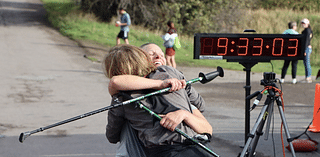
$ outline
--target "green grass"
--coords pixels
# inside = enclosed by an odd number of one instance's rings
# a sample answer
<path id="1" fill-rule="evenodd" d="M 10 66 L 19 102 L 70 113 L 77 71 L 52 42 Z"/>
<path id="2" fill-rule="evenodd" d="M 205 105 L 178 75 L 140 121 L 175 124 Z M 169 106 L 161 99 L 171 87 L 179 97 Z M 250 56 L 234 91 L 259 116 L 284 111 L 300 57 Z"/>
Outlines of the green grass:
<path id="1" fill-rule="evenodd" d="M 59 29 L 62 34 L 74 40 L 87 40 L 91 42 L 95 42 L 110 47 L 115 46 L 116 42 L 116 37 L 120 29 L 114 25 L 116 19 L 114 19 L 109 23 L 101 22 L 92 14 L 80 12 L 79 6 L 77 6 L 70 0 L 43 0 L 46 11 L 48 12 L 47 17 L 54 27 Z M 243 30 L 248 28 L 252 29 L 256 29 L 258 33 L 282 33 L 287 27 L 287 20 L 291 19 L 299 21 L 302 17 L 306 17 L 316 24 L 314 26 L 319 26 L 320 24 L 315 22 L 320 19 L 318 14 L 311 14 L 291 11 L 271 10 L 266 11 L 264 10 L 258 10 L 256 11 L 248 11 L 252 18 L 251 22 L 244 26 Z M 243 70 L 244 67 L 238 63 L 234 62 L 228 62 L 225 60 L 197 60 L 193 59 L 193 37 L 179 35 L 182 48 L 176 51 L 176 61 L 179 66 L 194 66 L 215 67 L 220 66 L 226 69 L 239 70 Z M 139 46 L 145 43 L 150 42 L 154 43 L 162 47 L 164 52 L 163 42 L 160 36 L 163 35 L 163 32 L 151 31 L 139 26 L 130 25 L 129 41 L 131 45 Z M 280 74 L 284 62 L 280 60 L 275 60 L 271 63 L 259 63 L 252 68 L 252 72 L 269 72 L 273 70 L 275 73 Z M 314 46 L 313 50 L 314 58 L 312 58 L 312 66 L 313 70 L 312 75 L 315 75 L 320 67 L 320 53 L 318 53 L 320 42 L 319 38 L 314 38 L 312 42 Z M 301 60 L 298 64 L 298 68 L 297 75 L 304 75 L 304 70 L 303 61 Z M 288 70 L 288 75 L 291 75 L 291 65 Z M 289 19 L 287 16 L 289 12 Z"/>

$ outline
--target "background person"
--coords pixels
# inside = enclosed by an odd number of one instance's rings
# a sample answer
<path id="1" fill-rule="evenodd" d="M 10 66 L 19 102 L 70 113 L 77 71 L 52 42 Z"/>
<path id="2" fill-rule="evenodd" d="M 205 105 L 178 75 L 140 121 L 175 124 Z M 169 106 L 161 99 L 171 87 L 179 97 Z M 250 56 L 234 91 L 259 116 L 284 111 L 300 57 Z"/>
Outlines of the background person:
<path id="1" fill-rule="evenodd" d="M 129 44 L 128 38 L 129 32 L 129 25 L 131 25 L 131 21 L 130 16 L 123 8 L 119 8 L 119 13 L 121 14 L 120 21 L 117 21 L 116 25 L 117 27 L 120 26 L 120 31 L 118 35 L 117 34 L 116 43 L 118 46 L 120 43 L 120 38 L 121 38 L 126 42 L 124 43 Z"/>
<path id="2" fill-rule="evenodd" d="M 168 21 L 167 24 L 168 28 L 169 28 L 165 35 L 162 37 L 165 42 L 164 45 L 166 48 L 166 55 L 165 53 L 166 60 L 168 65 L 173 67 L 176 68 L 175 55 L 175 49 L 173 47 L 174 43 L 174 39 L 178 36 L 177 34 L 177 30 L 175 29 L 174 24 L 172 21 Z"/>
<path id="3" fill-rule="evenodd" d="M 297 83 L 296 76 L 298 60 L 285 60 L 284 63 L 284 64 L 282 68 L 281 78 L 280 82 L 283 83 L 284 83 L 284 79 L 287 72 L 288 66 L 289 68 L 290 61 L 292 62 L 292 83 L 295 84 Z M 300 34 L 296 31 L 297 27 L 297 23 L 295 22 L 290 22 L 289 21 L 288 26 L 289 29 L 288 29 L 283 32 L 283 34 Z"/>
<path id="4" fill-rule="evenodd" d="M 121 101 L 124 99 L 117 93 L 117 86 L 113 79 L 124 74 L 141 76 L 145 76 L 145 72 L 152 71 L 147 77 L 153 78 L 146 80 L 153 81 L 151 85 L 144 81 L 135 81 L 149 87 L 147 88 L 157 89 L 161 89 L 165 86 L 168 86 L 168 82 L 173 82 L 172 87 L 177 85 L 179 90 L 169 93 L 160 94 L 160 96 L 153 96 L 141 102 L 155 112 L 162 114 L 162 119 L 160 122 L 155 120 L 146 112 L 132 104 L 110 110 L 108 113 L 108 122 L 106 134 L 108 139 L 111 143 L 118 143 L 122 127 L 125 121 L 129 121 L 133 129 L 138 132 L 138 137 L 151 155 L 149 156 L 173 156 L 177 154 L 185 153 L 192 156 L 212 156 L 196 145 L 186 143 L 185 138 L 176 133 L 172 132 L 176 127 L 191 136 L 194 136 L 198 134 L 207 134 L 211 136 L 212 132 L 212 127 L 199 111 L 203 111 L 204 104 L 192 107 L 188 97 L 188 95 L 184 86 L 183 75 L 178 71 L 168 66 L 160 66 L 155 71 L 153 70 L 154 64 L 151 64 L 151 59 L 147 53 L 142 50 L 130 45 L 123 45 L 112 48 L 108 55 L 105 57 L 104 66 L 107 78 L 111 78 L 109 87 L 110 94 L 113 94 L 113 104 L 117 98 Z M 134 91 L 132 94 L 136 95 L 143 94 L 143 91 Z M 135 80 L 131 79 L 124 84 L 129 84 L 129 82 Z M 125 88 L 125 90 L 132 90 L 130 85 L 129 88 Z"/>
<path id="5" fill-rule="evenodd" d="M 306 77 L 304 82 L 308 83 L 312 83 L 312 81 L 311 77 L 312 71 L 310 61 L 310 56 L 312 52 L 311 40 L 313 37 L 313 33 L 311 29 L 309 20 L 305 18 L 301 20 L 301 24 L 304 29 L 302 32 L 302 34 L 307 36 L 306 42 L 306 46 L 304 56 L 303 62 L 305 67 L 305 77 Z"/>

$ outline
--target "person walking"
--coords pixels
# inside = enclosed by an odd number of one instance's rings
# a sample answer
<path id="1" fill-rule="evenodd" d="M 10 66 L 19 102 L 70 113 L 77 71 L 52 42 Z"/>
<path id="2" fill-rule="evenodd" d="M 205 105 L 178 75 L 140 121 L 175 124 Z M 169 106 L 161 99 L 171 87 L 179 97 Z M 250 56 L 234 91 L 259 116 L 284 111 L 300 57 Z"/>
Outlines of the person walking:
<path id="1" fill-rule="evenodd" d="M 297 83 L 296 76 L 298 60 L 289 60 L 285 60 L 284 63 L 282 70 L 280 83 L 284 83 L 285 76 L 287 72 L 288 66 L 289 68 L 290 61 L 291 61 L 292 65 L 292 83 L 295 84 Z M 297 27 L 297 23 L 295 22 L 289 22 L 288 25 L 289 29 L 286 30 L 282 33 L 285 34 L 300 34 L 296 31 Z"/>
<path id="2" fill-rule="evenodd" d="M 312 83 L 312 81 L 311 77 L 312 71 L 310 61 L 310 56 L 312 52 L 311 39 L 313 38 L 313 34 L 312 30 L 310 26 L 310 21 L 306 18 L 305 18 L 301 20 L 301 24 L 304 29 L 302 32 L 303 35 L 306 35 L 306 46 L 304 56 L 303 62 L 305 67 L 305 77 L 306 77 L 304 81 L 302 81 L 308 83 Z"/>
<path id="3" fill-rule="evenodd" d="M 117 21 L 116 26 L 119 27 L 120 25 L 120 31 L 118 35 L 117 34 L 116 43 L 118 46 L 120 43 L 120 38 L 121 38 L 126 42 L 124 43 L 129 44 L 128 36 L 129 32 L 129 25 L 131 25 L 131 21 L 130 16 L 125 10 L 124 8 L 120 8 L 119 11 L 120 15 L 121 13 L 120 21 Z"/>

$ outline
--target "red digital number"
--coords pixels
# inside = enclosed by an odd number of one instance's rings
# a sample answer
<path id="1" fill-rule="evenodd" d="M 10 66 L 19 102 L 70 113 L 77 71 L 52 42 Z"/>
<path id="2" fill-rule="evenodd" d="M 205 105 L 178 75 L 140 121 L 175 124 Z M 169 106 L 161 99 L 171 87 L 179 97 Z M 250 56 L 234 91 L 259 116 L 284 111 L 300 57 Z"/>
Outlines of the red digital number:
<path id="1" fill-rule="evenodd" d="M 239 56 L 243 56 L 247 55 L 248 47 L 249 39 L 247 38 L 241 38 L 239 39 L 238 54 Z M 246 43 L 244 47 L 243 45 L 241 46 L 240 47 L 241 41 L 244 41 L 245 39 Z M 245 48 L 245 53 L 240 53 L 240 49 L 243 48 Z"/>
<path id="2" fill-rule="evenodd" d="M 218 41 L 217 45 L 218 47 L 218 51 L 216 52 L 220 52 L 219 51 L 220 48 L 224 48 L 224 53 L 217 53 L 219 55 L 226 55 L 227 53 L 228 39 L 229 38 L 219 38 Z M 220 45 L 220 41 L 223 40 L 225 40 L 225 45 Z"/>
<path id="3" fill-rule="evenodd" d="M 206 38 L 204 39 L 202 45 L 203 43 L 202 47 L 203 45 L 202 52 L 201 54 L 211 54 L 212 52 L 214 39 L 210 38 Z"/>
<path id="4" fill-rule="evenodd" d="M 275 56 L 281 56 L 282 55 L 283 47 L 283 39 L 281 38 L 276 38 L 273 40 L 273 44 L 272 55 Z M 275 53 L 275 49 L 276 47 L 280 47 L 280 53 L 278 54 Z M 277 45 L 276 46 L 276 41 L 281 41 L 281 46 Z"/>
<path id="5" fill-rule="evenodd" d="M 254 41 L 260 40 L 260 44 L 261 42 L 260 46 L 253 46 L 253 49 L 257 48 L 261 49 L 260 50 L 258 54 L 254 54 L 254 53 L 251 55 L 256 56 L 260 56 L 262 53 L 263 39 L 261 38 L 254 38 Z"/>
<path id="6" fill-rule="evenodd" d="M 297 54 L 298 40 L 296 39 L 289 39 L 289 43 L 291 41 L 295 41 L 295 46 L 288 46 L 288 49 L 295 49 L 295 53 L 293 54 L 289 54 L 288 52 L 288 56 L 296 56 Z"/>

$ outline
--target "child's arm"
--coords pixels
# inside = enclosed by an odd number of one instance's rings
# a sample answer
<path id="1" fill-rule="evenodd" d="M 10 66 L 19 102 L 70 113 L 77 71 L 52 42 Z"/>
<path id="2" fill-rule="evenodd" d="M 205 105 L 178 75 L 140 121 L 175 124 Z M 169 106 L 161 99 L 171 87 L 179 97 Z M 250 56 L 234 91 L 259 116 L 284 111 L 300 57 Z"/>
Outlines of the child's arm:
<path id="1" fill-rule="evenodd" d="M 112 95 L 116 94 L 120 91 L 136 90 L 149 89 L 162 89 L 167 87 L 171 87 L 170 91 L 176 91 L 186 87 L 186 81 L 184 80 L 179 80 L 175 78 L 163 80 L 156 80 L 137 76 L 133 75 L 119 75 L 111 78 L 109 83 L 109 87 L 108 87 L 110 95 Z"/>

